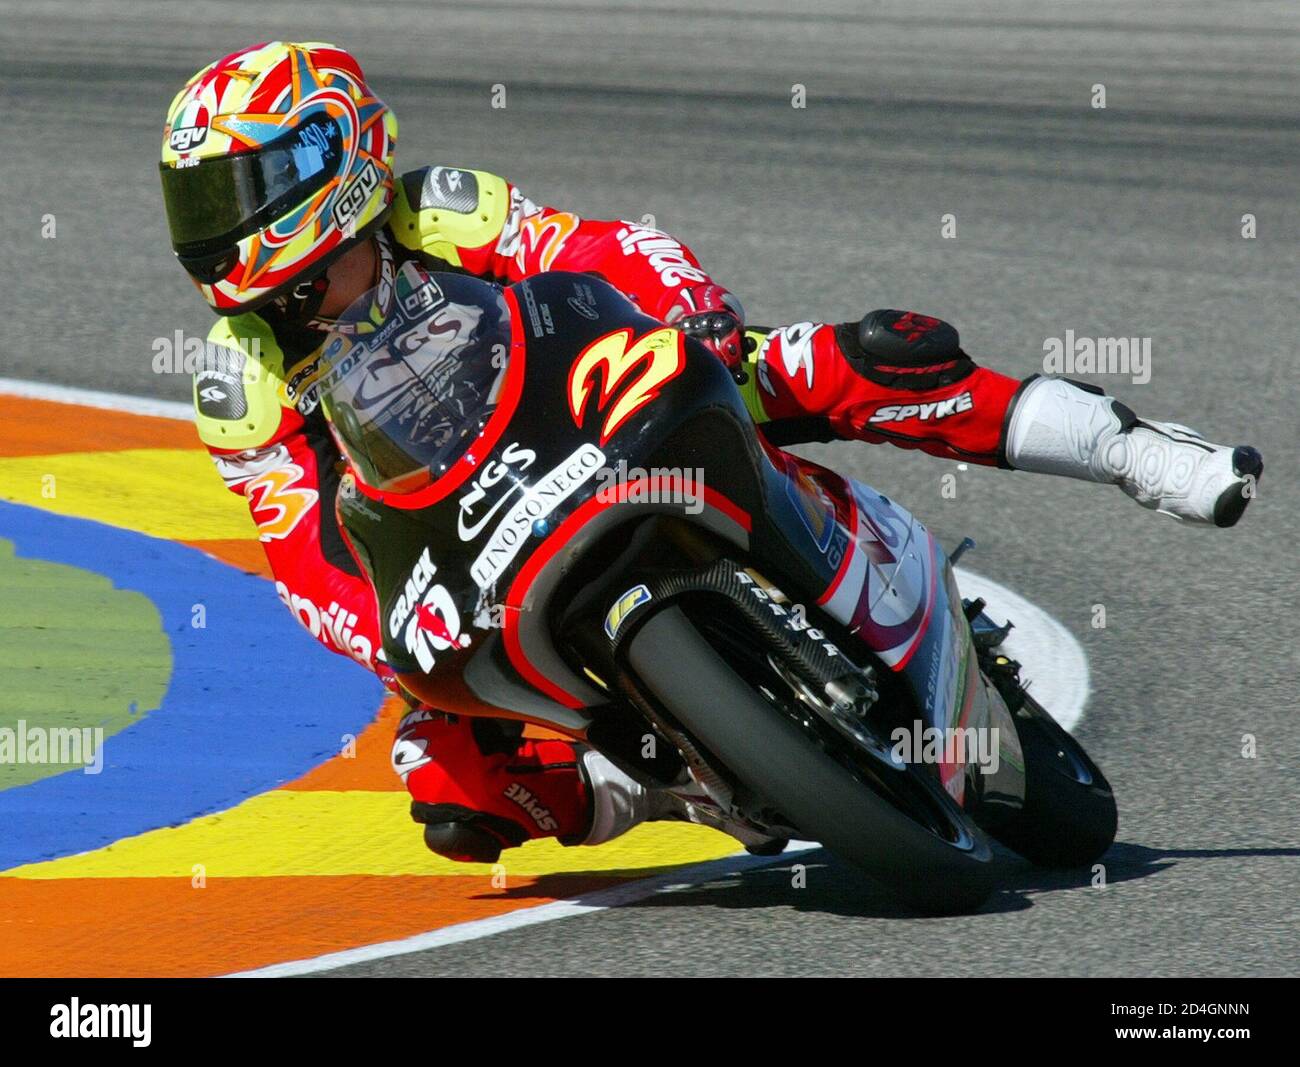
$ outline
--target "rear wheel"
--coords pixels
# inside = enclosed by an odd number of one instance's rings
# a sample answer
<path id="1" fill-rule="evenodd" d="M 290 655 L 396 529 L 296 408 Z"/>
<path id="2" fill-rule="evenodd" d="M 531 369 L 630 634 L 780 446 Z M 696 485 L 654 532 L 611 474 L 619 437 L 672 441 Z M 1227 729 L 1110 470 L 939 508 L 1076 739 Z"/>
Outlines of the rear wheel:
<path id="1" fill-rule="evenodd" d="M 776 811 L 804 834 L 882 883 L 917 909 L 930 913 L 958 913 L 976 910 L 993 889 L 992 857 L 986 838 L 964 816 L 956 803 L 922 767 L 894 764 L 825 730 L 800 711 L 802 706 L 751 658 L 748 662 L 720 652 L 707 624 L 698 625 L 676 604 L 649 618 L 630 640 L 626 659 L 643 691 L 730 774 L 746 804 Z"/>

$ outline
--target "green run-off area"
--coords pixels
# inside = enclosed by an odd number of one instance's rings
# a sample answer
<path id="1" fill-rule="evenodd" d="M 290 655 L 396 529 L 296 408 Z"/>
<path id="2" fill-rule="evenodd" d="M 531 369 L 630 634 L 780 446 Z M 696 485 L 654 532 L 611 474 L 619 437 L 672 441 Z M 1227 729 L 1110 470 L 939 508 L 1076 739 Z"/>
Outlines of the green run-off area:
<path id="1" fill-rule="evenodd" d="M 141 593 L 115 588 L 108 578 L 76 567 L 15 556 L 13 543 L 0 538 L 0 790 L 72 770 L 80 773 L 81 765 L 52 762 L 62 755 L 57 745 L 40 745 L 36 739 L 57 728 L 101 728 L 106 741 L 104 759 L 111 759 L 111 736 L 133 724 L 159 706 L 171 675 L 173 656 L 156 606 Z M 40 756 L 45 747 L 44 762 L 28 762 L 29 755 Z M 26 737 L 27 749 L 20 751 L 19 739 Z"/>

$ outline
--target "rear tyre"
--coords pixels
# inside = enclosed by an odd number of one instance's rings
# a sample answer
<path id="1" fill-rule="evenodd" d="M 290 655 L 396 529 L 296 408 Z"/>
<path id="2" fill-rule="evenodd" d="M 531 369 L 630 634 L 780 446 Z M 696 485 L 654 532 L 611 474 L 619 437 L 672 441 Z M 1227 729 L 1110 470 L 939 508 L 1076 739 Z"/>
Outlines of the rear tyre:
<path id="1" fill-rule="evenodd" d="M 871 774 L 853 770 L 796 720 L 791 709 L 783 710 L 740 675 L 678 606 L 669 606 L 651 617 L 630 640 L 626 659 L 643 689 L 728 770 L 746 792 L 784 815 L 807 836 L 880 882 L 918 910 L 936 915 L 975 911 L 992 891 L 994 871 L 989 843 L 942 788 L 922 769 L 881 766 L 875 773 L 897 791 L 927 805 L 942 834 L 907 815 L 868 781 Z"/>

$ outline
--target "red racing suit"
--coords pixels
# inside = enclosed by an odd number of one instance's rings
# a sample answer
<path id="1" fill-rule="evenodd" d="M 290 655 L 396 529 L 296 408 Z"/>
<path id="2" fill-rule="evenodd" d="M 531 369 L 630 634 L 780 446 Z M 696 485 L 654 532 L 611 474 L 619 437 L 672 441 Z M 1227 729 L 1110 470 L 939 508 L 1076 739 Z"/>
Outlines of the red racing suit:
<path id="1" fill-rule="evenodd" d="M 323 325 L 280 322 L 272 309 L 218 320 L 193 388 L 199 431 L 229 489 L 246 498 L 283 601 L 318 641 L 384 675 L 375 600 L 338 531 L 333 504 L 342 462 L 319 407 L 317 354 Z M 742 393 L 754 418 L 773 445 L 838 438 L 890 443 L 976 463 L 1001 463 L 1001 434 L 1008 406 L 1020 382 L 977 366 L 958 348 L 947 324 L 911 313 L 889 312 L 852 324 L 799 323 L 772 330 L 749 329 Z M 654 317 L 671 319 L 698 306 L 698 293 L 719 290 L 686 247 L 662 232 L 629 222 L 593 220 L 533 203 L 511 184 L 486 172 L 434 166 L 402 175 L 388 224 L 378 237 L 381 272 L 414 258 L 430 269 L 464 272 L 505 284 L 551 269 L 598 273 Z M 542 835 L 580 841 L 588 811 L 586 787 L 569 741 L 524 739 L 514 724 L 459 719 L 424 710 L 406 716 L 392 756 L 413 797 L 418 820 L 473 819 L 507 845 Z"/>

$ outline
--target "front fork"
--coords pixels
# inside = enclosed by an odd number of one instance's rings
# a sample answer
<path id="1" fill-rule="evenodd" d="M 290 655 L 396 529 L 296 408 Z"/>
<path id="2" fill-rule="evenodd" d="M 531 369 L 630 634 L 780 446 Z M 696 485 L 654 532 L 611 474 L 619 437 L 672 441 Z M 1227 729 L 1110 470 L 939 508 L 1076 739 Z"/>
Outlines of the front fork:
<path id="1" fill-rule="evenodd" d="M 977 773 L 973 780 L 975 801 L 971 810 L 972 817 L 981 828 L 996 836 L 998 827 L 1013 819 L 1024 807 L 1026 795 L 1025 760 L 1015 721 L 1016 714 L 1024 703 L 1024 691 L 1019 680 L 1019 663 L 997 651 L 1012 628 L 1010 621 L 999 627 L 983 610 L 985 603 L 980 597 L 973 600 L 963 598 L 963 612 L 970 624 L 971 638 L 988 700 L 988 727 L 997 730 L 1000 757 L 997 771 L 991 774 Z M 953 556 L 958 556 L 973 543 L 966 539 Z"/>

